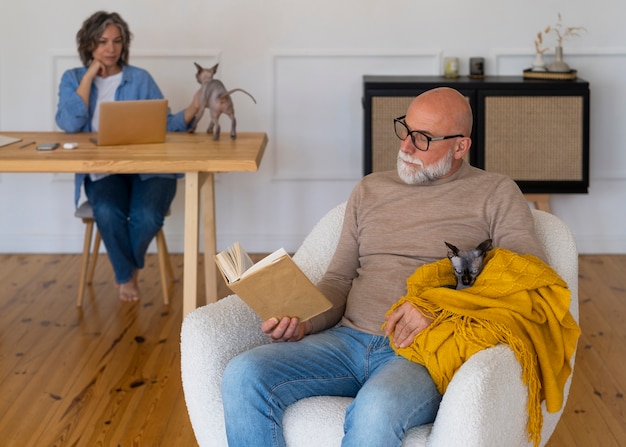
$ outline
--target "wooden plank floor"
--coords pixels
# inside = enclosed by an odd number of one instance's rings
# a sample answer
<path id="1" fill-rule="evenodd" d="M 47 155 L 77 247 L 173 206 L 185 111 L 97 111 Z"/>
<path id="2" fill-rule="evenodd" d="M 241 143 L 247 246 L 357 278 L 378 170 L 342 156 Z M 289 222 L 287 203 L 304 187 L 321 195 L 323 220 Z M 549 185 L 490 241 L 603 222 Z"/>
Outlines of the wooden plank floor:
<path id="1" fill-rule="evenodd" d="M 143 299 L 137 304 L 119 303 L 109 263 L 103 255 L 98 265 L 94 287 L 87 290 L 83 310 L 77 310 L 75 303 L 80 257 L 76 255 L 0 255 L 0 437 L 2 446 L 192 446 L 196 443 L 186 411 L 180 377 L 179 334 L 182 316 L 182 255 L 173 255 L 177 281 L 170 306 L 163 306 L 156 255 L 149 255 L 146 268 L 140 276 Z M 580 257 L 580 311 L 583 334 L 579 343 L 573 384 L 563 418 L 548 445 L 552 447 L 626 446 L 626 326 L 621 323 L 626 311 L 626 256 L 587 256 Z M 228 293 L 223 285 L 219 295 Z"/>
<path id="2" fill-rule="evenodd" d="M 626 343 L 626 326 L 623 321 L 626 316 L 626 256 L 592 256 L 588 255 L 579 257 L 579 305 L 582 334 L 578 344 L 576 363 L 572 386 L 563 417 L 548 445 L 554 447 L 576 446 L 621 447 L 626 445 Z"/>

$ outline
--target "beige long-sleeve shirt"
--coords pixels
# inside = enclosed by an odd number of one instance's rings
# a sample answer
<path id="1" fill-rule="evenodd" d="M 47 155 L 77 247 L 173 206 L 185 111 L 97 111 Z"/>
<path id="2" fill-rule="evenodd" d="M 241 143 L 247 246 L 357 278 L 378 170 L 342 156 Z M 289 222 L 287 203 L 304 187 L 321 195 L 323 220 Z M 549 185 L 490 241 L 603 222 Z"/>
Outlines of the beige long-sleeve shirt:
<path id="1" fill-rule="evenodd" d="M 348 201 L 342 230 L 337 249 L 326 273 L 317 286 L 333 303 L 333 308 L 312 320 L 314 332 L 333 326 L 340 321 L 344 325 L 369 333 L 383 335 L 381 328 L 387 311 L 398 299 L 406 294 L 406 280 L 419 266 L 444 258 L 447 253 L 446 241 L 463 250 L 473 248 L 486 239 L 492 238 L 494 247 L 502 247 L 518 253 L 529 253 L 545 260 L 545 255 L 535 233 L 532 214 L 522 193 L 512 179 L 499 174 L 486 172 L 464 163 L 460 169 L 450 177 L 424 185 L 408 185 L 401 180 L 395 171 L 375 173 L 365 177 L 354 189 Z"/>

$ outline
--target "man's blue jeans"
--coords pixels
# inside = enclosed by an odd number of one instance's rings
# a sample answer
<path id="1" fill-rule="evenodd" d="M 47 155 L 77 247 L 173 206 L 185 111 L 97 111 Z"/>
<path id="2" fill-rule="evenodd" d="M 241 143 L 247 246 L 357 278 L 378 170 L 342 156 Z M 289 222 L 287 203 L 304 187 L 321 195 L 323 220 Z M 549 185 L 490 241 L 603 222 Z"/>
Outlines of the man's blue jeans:
<path id="1" fill-rule="evenodd" d="M 283 413 L 287 406 L 303 398 L 322 395 L 356 397 L 346 412 L 343 446 L 358 446 L 387 447 L 400 446 L 408 428 L 434 421 L 441 400 L 441 396 L 426 369 L 395 354 L 386 337 L 370 335 L 347 327 L 339 327 L 306 337 L 299 342 L 264 345 L 243 353 L 231 360 L 224 373 L 222 384 L 222 394 L 229 447 L 246 447 L 285 446 L 282 425 Z"/>
<path id="2" fill-rule="evenodd" d="M 104 243 L 115 274 L 115 280 L 119 285 L 130 281 L 137 270 L 143 268 L 145 255 L 151 241 L 163 225 L 165 216 L 175 195 L 177 183 L 174 178 L 152 177 L 141 181 L 139 174 L 114 174 L 94 182 L 87 178 L 84 186 L 87 197 L 92 206 L 95 220 Z"/>

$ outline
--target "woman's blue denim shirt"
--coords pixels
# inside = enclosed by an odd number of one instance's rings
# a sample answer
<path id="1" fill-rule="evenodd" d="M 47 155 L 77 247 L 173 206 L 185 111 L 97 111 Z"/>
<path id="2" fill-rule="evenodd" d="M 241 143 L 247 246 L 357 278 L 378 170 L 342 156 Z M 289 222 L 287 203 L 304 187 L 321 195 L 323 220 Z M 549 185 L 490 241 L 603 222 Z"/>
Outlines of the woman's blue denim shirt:
<path id="1" fill-rule="evenodd" d="M 56 123 L 63 130 L 69 133 L 86 132 L 92 132 L 91 123 L 97 99 L 97 87 L 92 84 L 88 109 L 82 99 L 76 92 L 81 80 L 87 71 L 87 67 L 78 67 L 66 71 L 62 76 L 59 88 L 59 101 L 56 116 Z M 115 100 L 162 99 L 163 95 L 151 75 L 146 70 L 125 64 L 122 68 L 122 79 L 115 93 Z M 168 132 L 186 131 L 192 124 L 187 125 L 184 120 L 184 109 L 173 115 L 168 109 L 167 128 Z M 78 205 L 81 187 L 88 173 L 77 173 L 75 177 L 75 204 Z M 142 179 L 158 176 L 172 178 L 181 178 L 181 174 L 140 174 Z"/>

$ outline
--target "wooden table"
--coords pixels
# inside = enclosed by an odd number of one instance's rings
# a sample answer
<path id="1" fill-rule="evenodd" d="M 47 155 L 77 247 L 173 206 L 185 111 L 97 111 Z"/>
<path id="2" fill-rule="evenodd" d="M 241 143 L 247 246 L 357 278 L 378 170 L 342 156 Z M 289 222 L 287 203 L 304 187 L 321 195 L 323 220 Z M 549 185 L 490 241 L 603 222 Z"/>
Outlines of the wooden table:
<path id="1" fill-rule="evenodd" d="M 96 146 L 89 140 L 96 135 L 87 133 L 71 134 L 60 132 L 12 132 L 2 131 L 2 135 L 21 138 L 21 142 L 0 148 L 0 172 L 21 173 L 185 173 L 184 256 L 183 309 L 184 316 L 204 302 L 198 302 L 197 284 L 199 243 L 200 205 L 202 200 L 206 289 L 206 302 L 213 302 L 217 300 L 216 274 L 213 258 L 216 252 L 214 172 L 257 171 L 268 141 L 266 133 L 239 133 L 235 141 L 227 137 L 217 141 L 212 141 L 212 136 L 205 133 L 167 133 L 166 143 L 120 146 Z M 61 147 L 52 151 L 37 151 L 36 144 L 50 141 L 61 142 Z M 79 144 L 78 149 L 68 150 L 62 148 L 62 143 L 71 141 Z M 21 148 L 25 143 L 34 142 L 34 144 Z"/>

